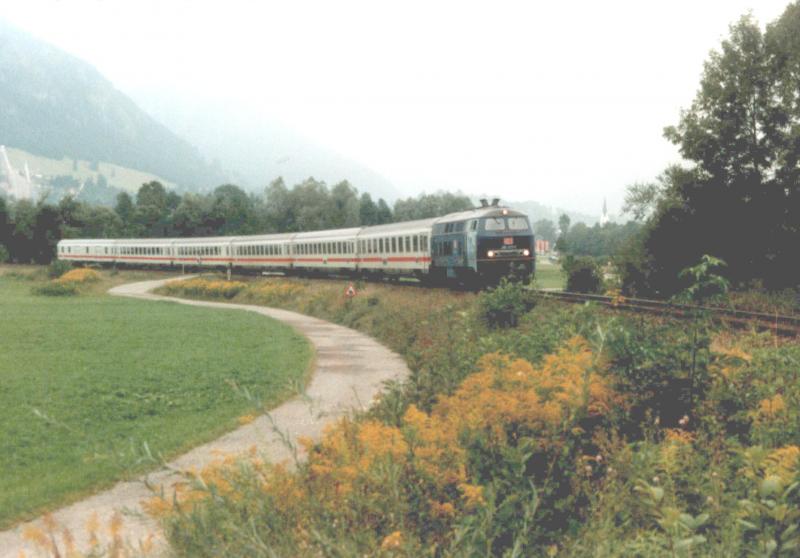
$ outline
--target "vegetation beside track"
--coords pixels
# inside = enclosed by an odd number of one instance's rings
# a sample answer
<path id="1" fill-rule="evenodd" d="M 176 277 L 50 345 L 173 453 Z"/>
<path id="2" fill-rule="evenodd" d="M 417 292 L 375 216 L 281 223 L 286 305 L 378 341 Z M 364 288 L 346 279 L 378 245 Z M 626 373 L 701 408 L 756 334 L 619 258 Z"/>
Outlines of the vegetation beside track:
<path id="1" fill-rule="evenodd" d="M 376 284 L 356 285 L 359 293 L 352 301 L 344 298 L 345 282 L 270 279 L 241 281 L 231 299 L 287 307 L 349 325 L 377 337 L 406 356 L 413 373 L 405 385 L 391 386 L 370 414 L 337 424 L 319 445 L 308 443 L 309 460 L 294 473 L 248 458 L 238 466 L 220 465 L 201 473 L 209 487 L 184 492 L 181 505 L 155 500 L 152 509 L 163 516 L 175 552 L 194 556 L 343 555 L 409 556 L 538 555 L 588 556 L 791 555 L 800 543 L 795 526 L 800 520 L 800 495 L 797 491 L 800 449 L 800 346 L 762 334 L 724 330 L 703 319 L 678 323 L 640 315 L 614 314 L 595 306 L 573 306 L 529 298 L 529 293 L 511 286 L 481 295 Z M 176 284 L 168 288 L 171 293 L 223 299 L 227 296 L 209 280 L 188 285 Z M 514 320 L 490 319 L 503 306 L 516 315 Z"/>
<path id="2" fill-rule="evenodd" d="M 145 458 L 144 443 L 154 455 L 173 456 L 238 426 L 237 418 L 252 412 L 252 406 L 227 383 L 233 381 L 273 405 L 297 391 L 293 386 L 304 381 L 311 353 L 306 340 L 278 322 L 247 313 L 126 299 L 104 294 L 111 285 L 163 276 L 149 272 L 100 273 L 76 269 L 61 282 L 77 281 L 81 285 L 76 296 L 52 298 L 31 293 L 48 283 L 45 267 L 0 266 L 0 503 L 0 525 L 6 526 L 109 484 L 131 473 L 157 465 Z"/>

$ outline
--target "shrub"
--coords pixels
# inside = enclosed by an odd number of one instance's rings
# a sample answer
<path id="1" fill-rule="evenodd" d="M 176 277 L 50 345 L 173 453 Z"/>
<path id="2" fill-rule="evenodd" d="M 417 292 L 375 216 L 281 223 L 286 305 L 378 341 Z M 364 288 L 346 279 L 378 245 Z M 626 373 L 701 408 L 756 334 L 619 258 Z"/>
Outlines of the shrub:
<path id="1" fill-rule="evenodd" d="M 197 296 L 209 298 L 219 298 L 232 299 L 247 287 L 247 283 L 236 281 L 214 280 L 203 278 L 194 278 L 196 279 L 174 281 L 167 284 L 165 288 L 165 292 L 172 295 Z"/>
<path id="2" fill-rule="evenodd" d="M 277 555 L 383 555 L 380 550 L 402 549 L 401 555 L 422 555 L 421 548 L 448 546 L 451 530 L 467 517 L 488 508 L 496 520 L 465 525 L 470 535 L 452 540 L 456 555 L 472 555 L 480 545 L 488 555 L 503 555 L 513 547 L 530 555 L 541 540 L 552 541 L 566 526 L 566 519 L 574 510 L 555 501 L 573 490 L 568 474 L 581 450 L 568 433 L 578 429 L 597 429 L 621 402 L 585 341 L 574 337 L 536 368 L 524 360 L 489 354 L 480 360 L 477 372 L 467 377 L 451 395 L 442 397 L 429 413 L 411 405 L 403 415 L 399 425 L 387 425 L 377 421 L 345 419 L 327 429 L 321 441 L 301 440 L 309 458 L 294 473 L 252 458 L 244 463 L 231 460 L 200 471 L 194 483 L 181 484 L 175 499 L 162 495 L 147 502 L 149 512 L 167 517 L 168 533 L 179 554 L 202 556 L 227 555 L 251 555 L 250 539 L 216 529 L 216 536 L 208 536 L 207 521 L 226 526 L 236 521 L 253 526 L 253 534 Z M 537 505 L 542 508 L 535 523 L 530 522 Z M 333 546 L 341 552 L 325 552 Z"/>
<path id="3" fill-rule="evenodd" d="M 71 263 L 67 261 L 61 260 L 53 260 L 48 267 L 48 276 L 54 279 L 60 277 L 72 269 L 74 268 Z"/>
<path id="4" fill-rule="evenodd" d="M 33 294 L 47 296 L 72 296 L 78 294 L 77 285 L 74 283 L 64 283 L 56 281 L 51 281 L 35 287 L 32 290 Z"/>
<path id="5" fill-rule="evenodd" d="M 518 323 L 521 316 L 525 314 L 532 305 L 532 298 L 529 293 L 521 283 L 504 280 L 495 288 L 481 293 L 478 302 L 479 314 L 485 323 L 491 328 L 504 327 L 515 327 Z"/>
<path id="6" fill-rule="evenodd" d="M 0 264 L 5 263 L 10 260 L 9 259 L 10 255 L 6 247 L 2 244 L 0 244 Z"/>
<path id="7" fill-rule="evenodd" d="M 72 283 L 73 284 L 78 284 L 93 283 L 100 280 L 101 276 L 97 271 L 86 268 L 80 268 L 74 269 L 68 271 L 59 277 L 56 282 L 64 284 Z"/>
<path id="8" fill-rule="evenodd" d="M 567 256 L 562 265 L 567 277 L 566 291 L 585 293 L 600 293 L 603 291 L 602 284 L 602 273 L 598 265 L 593 258 L 582 256 L 577 257 L 573 256 Z"/>

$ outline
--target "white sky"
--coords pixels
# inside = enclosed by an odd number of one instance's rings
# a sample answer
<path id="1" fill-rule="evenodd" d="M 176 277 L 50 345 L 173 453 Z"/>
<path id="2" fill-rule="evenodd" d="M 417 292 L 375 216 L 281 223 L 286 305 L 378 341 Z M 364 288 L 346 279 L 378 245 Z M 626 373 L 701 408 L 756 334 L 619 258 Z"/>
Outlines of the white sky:
<path id="1" fill-rule="evenodd" d="M 718 46 L 730 23 L 749 10 L 763 25 L 781 15 L 787 0 L 721 0 L 524 2 L 408 1 L 284 1 L 0 0 L 0 16 L 93 64 L 122 91 L 146 91 L 227 102 L 267 116 L 383 174 L 406 194 L 444 189 L 500 196 L 507 200 L 536 200 L 596 214 L 607 196 L 611 212 L 618 211 L 626 184 L 654 178 L 668 163 L 678 161 L 677 150 L 662 137 L 662 127 L 678 122 L 679 110 L 692 102 L 708 51 Z"/>

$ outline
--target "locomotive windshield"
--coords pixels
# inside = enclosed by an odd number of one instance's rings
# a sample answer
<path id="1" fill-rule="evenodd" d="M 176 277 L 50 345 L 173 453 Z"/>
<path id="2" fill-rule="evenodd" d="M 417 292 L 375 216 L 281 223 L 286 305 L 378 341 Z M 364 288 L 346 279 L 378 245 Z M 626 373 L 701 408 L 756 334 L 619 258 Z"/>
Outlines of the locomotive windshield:
<path id="1" fill-rule="evenodd" d="M 529 229 L 527 217 L 499 217 L 497 218 L 488 218 L 484 219 L 486 231 L 502 231 L 506 230 L 517 231 L 526 231 Z"/>

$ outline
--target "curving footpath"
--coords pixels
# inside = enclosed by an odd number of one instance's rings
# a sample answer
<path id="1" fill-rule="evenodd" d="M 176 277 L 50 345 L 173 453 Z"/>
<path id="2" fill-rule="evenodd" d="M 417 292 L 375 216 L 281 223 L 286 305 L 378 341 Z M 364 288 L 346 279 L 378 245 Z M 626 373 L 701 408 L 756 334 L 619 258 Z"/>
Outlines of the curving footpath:
<path id="1" fill-rule="evenodd" d="M 371 338 L 348 328 L 289 311 L 249 305 L 187 300 L 156 295 L 149 293 L 172 279 L 127 284 L 110 289 L 109 294 L 151 300 L 167 300 L 188 305 L 241 310 L 255 312 L 280 321 L 290 326 L 308 338 L 316 352 L 313 374 L 305 393 L 282 404 L 265 415 L 211 442 L 196 448 L 169 463 L 166 468 L 136 480 L 120 482 L 111 488 L 51 513 L 57 525 L 57 539 L 63 548 L 60 532 L 66 527 L 73 536 L 78 550 L 89 549 L 89 536 L 86 526 L 95 515 L 101 527 L 98 533 L 99 539 L 110 536 L 108 526 L 116 513 L 122 513 L 122 532 L 127 542 L 137 547 L 137 542 L 152 537 L 157 546 L 163 544 L 157 524 L 142 513 L 141 501 L 153 495 L 144 482 L 169 489 L 180 477 L 173 470 L 199 469 L 219 459 L 220 454 L 242 453 L 255 446 L 260 453 L 275 463 L 292 458 L 282 438 L 283 434 L 294 442 L 299 435 L 319 439 L 325 425 L 346 414 L 367 408 L 388 380 L 403 379 L 409 372 L 405 363 L 400 357 Z M 26 526 L 43 526 L 42 518 L 0 533 L 0 558 L 17 558 L 22 555 L 37 556 L 41 549 L 22 537 Z"/>

